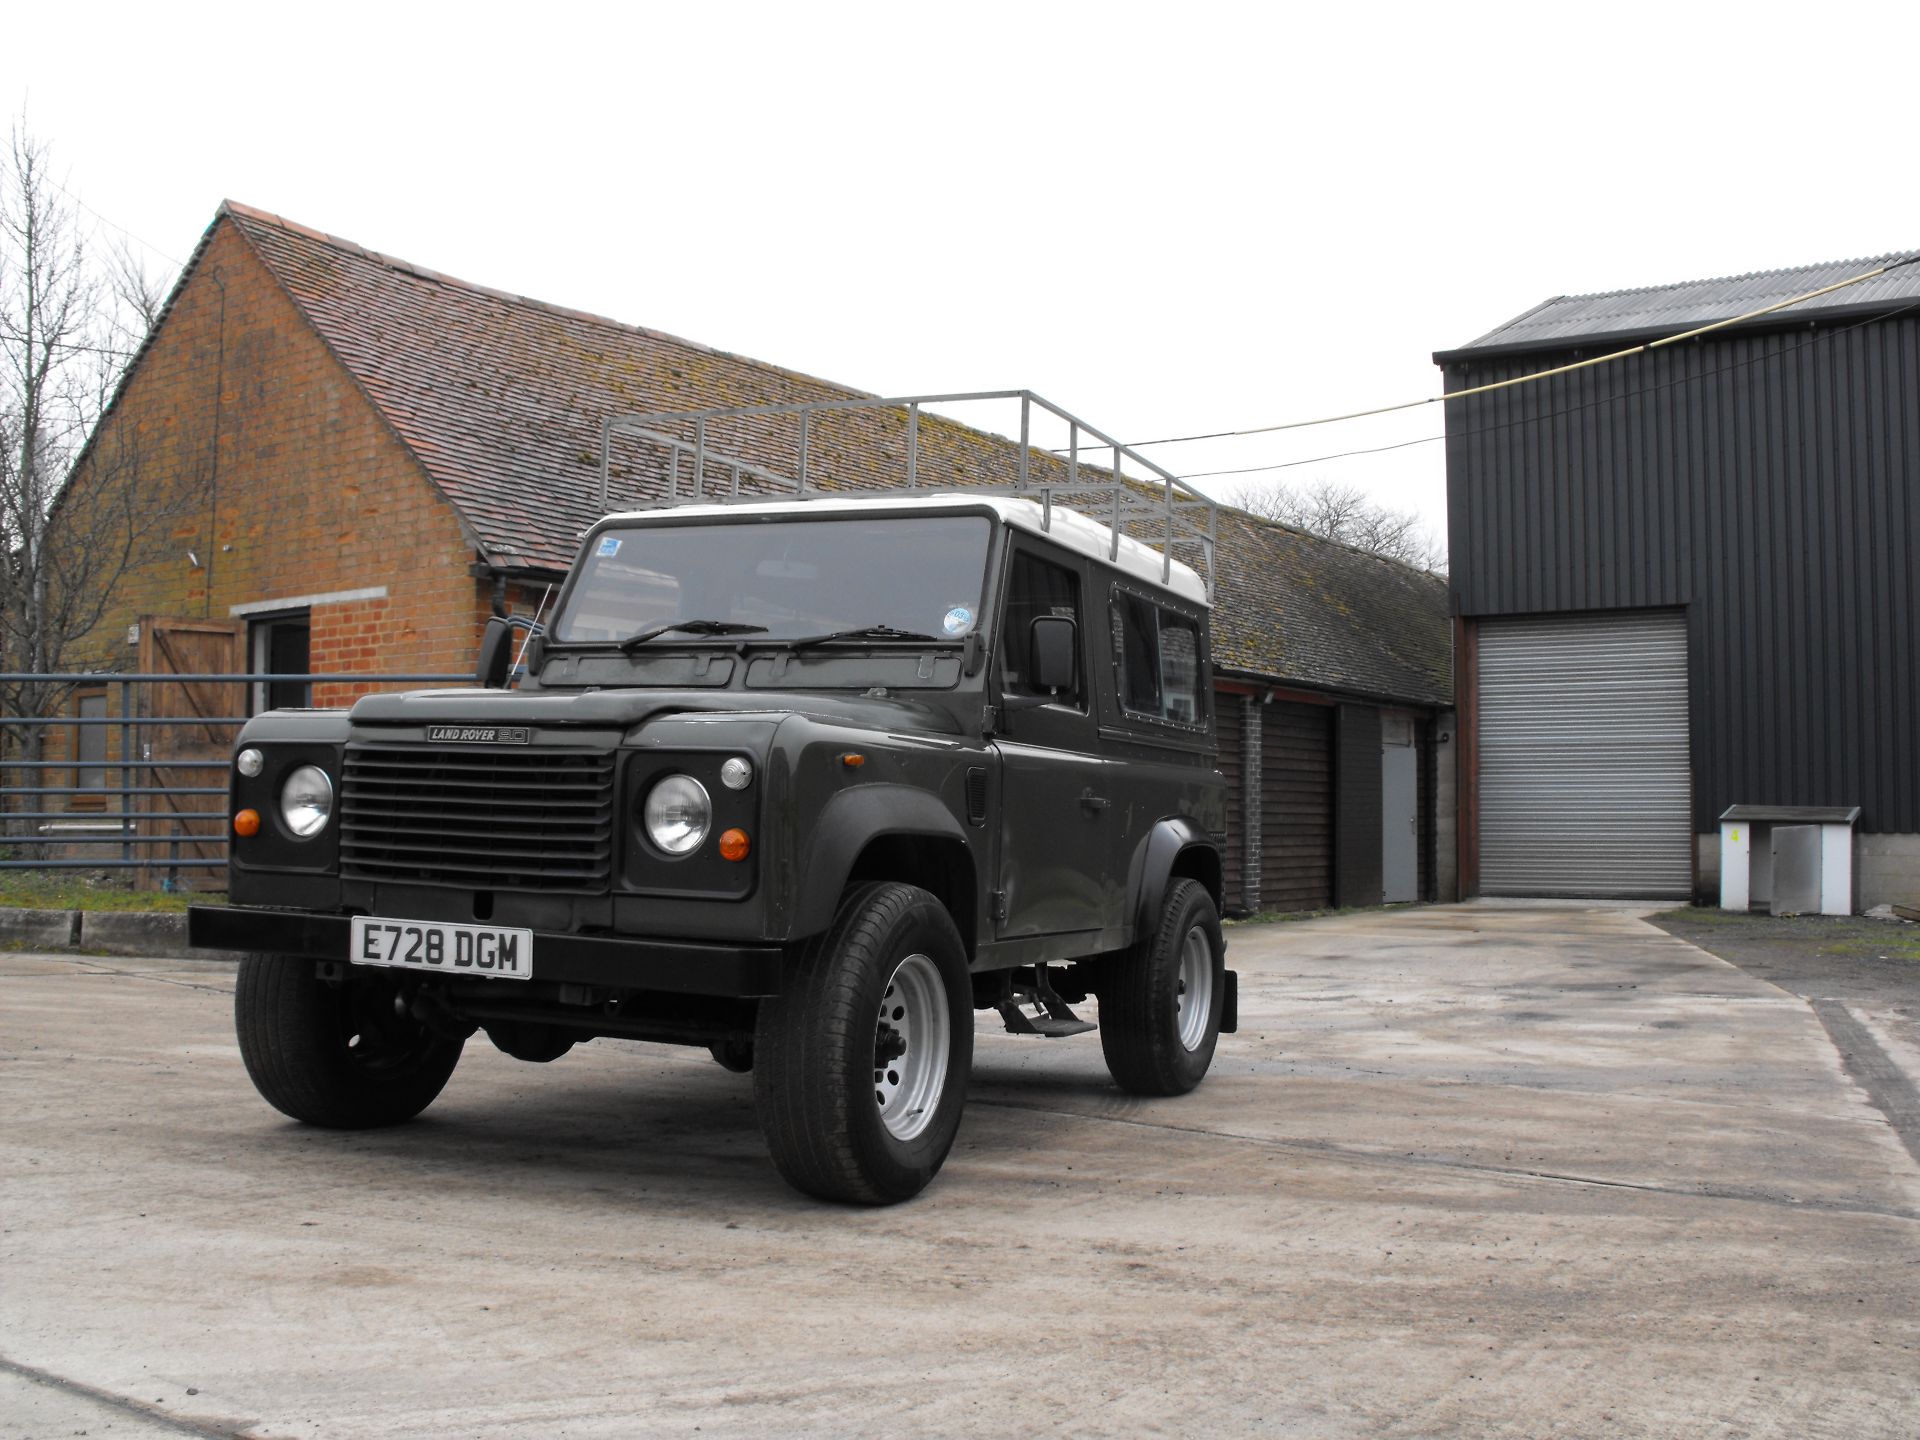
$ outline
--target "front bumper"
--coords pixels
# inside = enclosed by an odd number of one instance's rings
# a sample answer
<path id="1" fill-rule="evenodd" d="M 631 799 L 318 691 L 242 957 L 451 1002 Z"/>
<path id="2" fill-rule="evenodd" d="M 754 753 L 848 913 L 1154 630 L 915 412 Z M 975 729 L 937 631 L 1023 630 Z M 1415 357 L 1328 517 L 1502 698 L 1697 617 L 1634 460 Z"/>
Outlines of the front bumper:
<path id="1" fill-rule="evenodd" d="M 538 931 L 534 932 L 534 975 L 537 980 L 649 991 L 734 998 L 760 998 L 780 993 L 784 952 L 777 946 L 749 946 L 622 937 L 590 936 Z M 350 922 L 347 916 L 238 907 L 194 907 L 188 909 L 188 940 L 193 947 L 296 955 L 343 963 L 348 960 Z"/>

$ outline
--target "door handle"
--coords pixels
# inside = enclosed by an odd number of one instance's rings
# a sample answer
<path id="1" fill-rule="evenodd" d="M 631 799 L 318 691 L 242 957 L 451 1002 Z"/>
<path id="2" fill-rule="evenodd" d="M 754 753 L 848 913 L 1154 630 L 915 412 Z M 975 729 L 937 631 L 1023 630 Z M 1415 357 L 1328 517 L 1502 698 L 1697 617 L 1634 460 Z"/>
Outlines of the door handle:
<path id="1" fill-rule="evenodd" d="M 1111 802 L 1108 798 L 1096 795 L 1089 789 L 1084 791 L 1079 801 L 1082 807 L 1092 813 L 1097 813 L 1110 808 Z"/>

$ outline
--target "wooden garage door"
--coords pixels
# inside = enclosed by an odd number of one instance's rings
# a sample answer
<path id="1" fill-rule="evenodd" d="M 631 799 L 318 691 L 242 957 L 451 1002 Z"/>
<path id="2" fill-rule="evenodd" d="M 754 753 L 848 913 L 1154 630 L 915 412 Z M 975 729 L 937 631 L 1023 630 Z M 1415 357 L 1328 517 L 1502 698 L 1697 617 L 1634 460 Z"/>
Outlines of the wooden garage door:
<path id="1" fill-rule="evenodd" d="M 1276 701 L 1258 707 L 1262 728 L 1262 808 L 1261 909 L 1287 911 L 1321 908 L 1331 904 L 1333 863 L 1331 707 Z"/>

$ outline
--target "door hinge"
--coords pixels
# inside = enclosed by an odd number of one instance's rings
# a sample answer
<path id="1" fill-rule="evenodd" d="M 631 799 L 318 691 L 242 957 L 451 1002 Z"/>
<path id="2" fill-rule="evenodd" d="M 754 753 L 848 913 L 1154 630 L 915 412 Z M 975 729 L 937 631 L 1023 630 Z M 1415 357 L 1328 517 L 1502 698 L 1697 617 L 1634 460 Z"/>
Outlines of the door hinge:
<path id="1" fill-rule="evenodd" d="M 990 893 L 990 916 L 995 923 L 1002 923 L 1006 920 L 1008 912 L 1008 903 L 1007 892 L 1003 890 L 996 890 Z"/>

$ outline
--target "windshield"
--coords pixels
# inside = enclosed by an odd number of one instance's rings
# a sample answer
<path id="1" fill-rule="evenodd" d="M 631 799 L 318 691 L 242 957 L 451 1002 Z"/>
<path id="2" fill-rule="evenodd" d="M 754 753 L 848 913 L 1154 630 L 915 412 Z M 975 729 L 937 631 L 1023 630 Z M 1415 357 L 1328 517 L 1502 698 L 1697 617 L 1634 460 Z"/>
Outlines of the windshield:
<path id="1" fill-rule="evenodd" d="M 653 646 L 789 639 L 879 627 L 947 640 L 963 637 L 978 626 L 990 532 L 989 519 L 970 515 L 850 517 L 842 513 L 822 518 L 745 519 L 723 523 L 611 528 L 594 538 L 552 634 L 562 643 L 620 643 L 654 627 L 689 626 L 663 630 Z M 720 626 L 743 626 L 738 632 L 715 634 Z"/>

